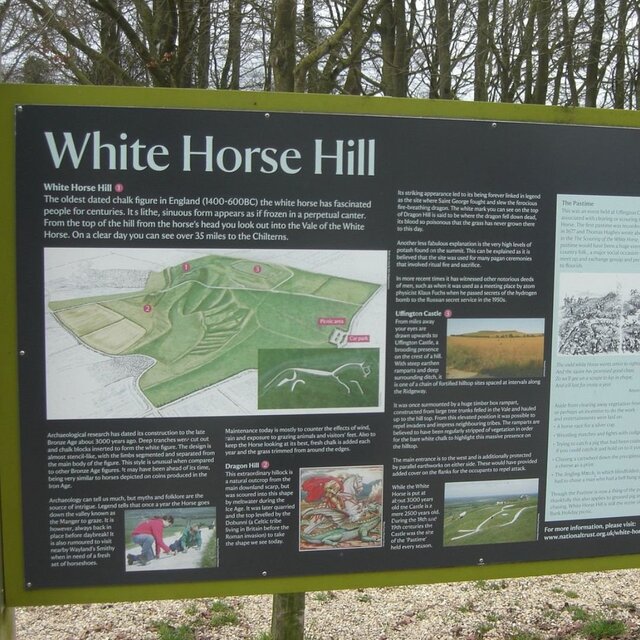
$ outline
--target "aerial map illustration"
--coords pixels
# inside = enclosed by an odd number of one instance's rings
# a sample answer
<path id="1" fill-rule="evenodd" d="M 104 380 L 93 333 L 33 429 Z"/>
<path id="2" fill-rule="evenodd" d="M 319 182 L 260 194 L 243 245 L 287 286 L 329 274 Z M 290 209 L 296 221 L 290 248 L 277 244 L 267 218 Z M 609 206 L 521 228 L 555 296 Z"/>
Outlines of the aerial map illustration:
<path id="1" fill-rule="evenodd" d="M 379 330 L 385 323 L 387 253 L 383 252 L 230 250 L 204 251 L 159 250 L 49 249 L 45 253 L 48 418 L 61 418 L 214 415 L 228 415 L 300 408 L 364 407 L 381 411 L 380 359 L 384 357 L 384 333 Z M 259 403 L 258 378 L 280 375 L 284 376 L 261 390 L 263 395 L 277 389 L 274 398 Z M 327 388 L 318 404 L 304 400 L 316 383 Z M 267 363 L 269 371 L 261 375 L 259 363 Z"/>

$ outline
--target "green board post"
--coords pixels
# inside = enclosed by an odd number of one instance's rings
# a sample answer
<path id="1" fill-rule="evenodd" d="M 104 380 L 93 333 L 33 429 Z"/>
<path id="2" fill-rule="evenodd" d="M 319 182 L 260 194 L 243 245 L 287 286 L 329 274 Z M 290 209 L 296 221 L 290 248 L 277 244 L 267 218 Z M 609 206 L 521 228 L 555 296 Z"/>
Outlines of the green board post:
<path id="1" fill-rule="evenodd" d="M 14 640 L 15 636 L 15 622 L 14 609 L 6 605 L 5 598 L 4 571 L 3 562 L 4 555 L 3 553 L 2 536 L 2 531 L 0 526 L 0 640 Z M 2 520 L 2 510 L 0 504 L 0 525 Z"/>
<path id="2" fill-rule="evenodd" d="M 14 640 L 15 636 L 15 626 L 14 609 L 10 607 L 5 607 L 3 604 L 0 614 L 0 640 Z"/>

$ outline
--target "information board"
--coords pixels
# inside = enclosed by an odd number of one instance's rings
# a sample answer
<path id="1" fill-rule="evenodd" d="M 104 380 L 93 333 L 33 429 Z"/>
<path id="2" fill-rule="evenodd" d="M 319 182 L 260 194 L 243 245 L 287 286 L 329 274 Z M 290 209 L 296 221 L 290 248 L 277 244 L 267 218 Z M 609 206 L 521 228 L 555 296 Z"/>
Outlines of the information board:
<path id="1" fill-rule="evenodd" d="M 426 569 L 637 553 L 640 540 L 640 131 L 618 128 L 351 115 L 109 107 L 23 105 L 16 114 L 16 191 L 19 375 L 25 581 L 30 589 L 111 585 L 142 585 Z"/>

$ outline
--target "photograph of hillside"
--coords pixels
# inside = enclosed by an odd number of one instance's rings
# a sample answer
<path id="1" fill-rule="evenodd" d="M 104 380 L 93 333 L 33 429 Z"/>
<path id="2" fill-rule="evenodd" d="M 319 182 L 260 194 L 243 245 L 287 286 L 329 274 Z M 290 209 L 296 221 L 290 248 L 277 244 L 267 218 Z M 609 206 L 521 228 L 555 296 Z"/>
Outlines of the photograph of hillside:
<path id="1" fill-rule="evenodd" d="M 445 488 L 443 545 L 448 546 L 511 543 L 537 540 L 538 500 L 538 480 L 534 478 L 487 481 L 446 483 Z"/>
<path id="2" fill-rule="evenodd" d="M 507 378 L 540 377 L 544 376 L 544 318 L 466 318 L 447 320 L 446 379 L 467 378 Z"/>

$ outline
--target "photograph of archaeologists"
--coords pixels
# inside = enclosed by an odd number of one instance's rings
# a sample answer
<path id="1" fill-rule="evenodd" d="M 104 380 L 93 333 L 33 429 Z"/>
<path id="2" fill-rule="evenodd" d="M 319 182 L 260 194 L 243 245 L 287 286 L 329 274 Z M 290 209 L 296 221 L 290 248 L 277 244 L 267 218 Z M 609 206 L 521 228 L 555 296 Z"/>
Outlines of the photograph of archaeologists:
<path id="1" fill-rule="evenodd" d="M 129 510 L 125 512 L 125 537 L 126 571 L 171 570 L 217 567 L 216 509 L 212 507 L 200 507 L 198 508 L 179 508 L 160 513 L 153 513 L 148 510 Z"/>

